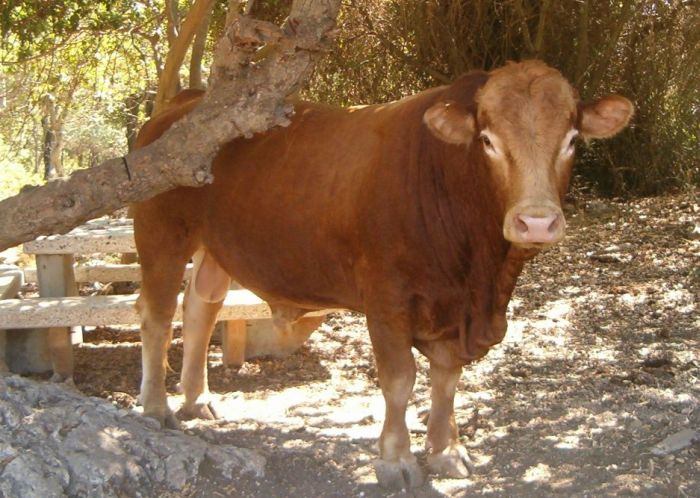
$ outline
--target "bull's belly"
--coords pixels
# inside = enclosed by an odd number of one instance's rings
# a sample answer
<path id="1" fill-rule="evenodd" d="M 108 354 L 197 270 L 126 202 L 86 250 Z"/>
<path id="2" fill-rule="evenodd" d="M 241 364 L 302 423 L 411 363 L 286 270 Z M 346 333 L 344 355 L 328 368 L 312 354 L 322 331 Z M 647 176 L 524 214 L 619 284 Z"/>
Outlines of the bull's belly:
<path id="1" fill-rule="evenodd" d="M 270 303 L 309 310 L 333 308 L 343 308 L 359 310 L 353 267 L 349 258 L 343 259 L 339 253 L 330 254 L 323 246 L 309 247 L 312 241 L 290 240 L 288 236 L 282 240 L 262 240 L 253 233 L 247 233 L 239 227 L 229 226 L 227 230 L 220 227 L 215 231 L 208 230 L 203 238 L 204 245 L 226 272 L 239 284 L 251 290 Z"/>

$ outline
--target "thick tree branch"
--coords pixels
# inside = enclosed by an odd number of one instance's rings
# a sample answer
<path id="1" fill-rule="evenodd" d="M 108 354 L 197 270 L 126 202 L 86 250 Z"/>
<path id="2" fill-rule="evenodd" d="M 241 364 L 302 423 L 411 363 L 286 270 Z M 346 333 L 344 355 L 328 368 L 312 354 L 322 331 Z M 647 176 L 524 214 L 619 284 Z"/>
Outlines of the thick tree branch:
<path id="1" fill-rule="evenodd" d="M 210 170 L 212 159 L 222 144 L 241 136 L 249 137 L 276 125 L 286 125 L 293 108 L 284 101 L 310 73 L 314 63 L 327 45 L 334 27 L 340 0 L 295 0 L 289 17 L 281 30 L 230 12 L 225 33 L 216 49 L 209 88 L 200 106 L 176 124 L 158 140 L 144 148 L 133 151 L 124 158 L 113 159 L 93 168 L 76 172 L 67 179 L 54 181 L 42 186 L 29 189 L 0 203 L 0 250 L 31 240 L 39 235 L 65 232 L 91 218 L 109 213 L 125 204 L 143 200 L 178 186 L 201 186 L 212 181 Z M 274 41 L 275 48 L 258 62 L 252 62 L 258 46 Z"/>

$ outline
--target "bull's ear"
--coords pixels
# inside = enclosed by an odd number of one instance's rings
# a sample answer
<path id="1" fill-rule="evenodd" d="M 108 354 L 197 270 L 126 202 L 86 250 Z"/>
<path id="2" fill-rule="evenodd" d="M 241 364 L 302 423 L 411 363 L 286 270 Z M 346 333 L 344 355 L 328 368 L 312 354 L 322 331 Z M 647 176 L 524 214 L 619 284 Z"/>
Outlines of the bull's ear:
<path id="1" fill-rule="evenodd" d="M 585 139 L 608 138 L 613 136 L 626 127 L 634 113 L 634 106 L 629 100 L 621 96 L 615 95 L 610 95 L 589 103 L 583 103 L 579 104 L 579 130 Z"/>
<path id="2" fill-rule="evenodd" d="M 438 138 L 448 143 L 458 145 L 467 145 L 471 143 L 475 129 L 475 121 L 473 115 L 469 112 L 458 107 L 454 102 L 448 101 L 443 101 L 435 104 L 425 111 L 423 119 L 430 131 Z"/>

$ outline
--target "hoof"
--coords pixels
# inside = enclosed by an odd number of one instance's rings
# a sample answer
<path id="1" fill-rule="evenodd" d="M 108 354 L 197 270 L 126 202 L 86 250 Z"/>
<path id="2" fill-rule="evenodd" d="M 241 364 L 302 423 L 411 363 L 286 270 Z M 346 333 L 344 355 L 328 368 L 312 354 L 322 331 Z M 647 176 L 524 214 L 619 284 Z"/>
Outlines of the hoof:
<path id="1" fill-rule="evenodd" d="M 375 474 L 379 485 L 383 488 L 395 490 L 410 489 L 420 486 L 424 481 L 424 474 L 413 456 L 410 460 L 406 459 L 395 461 L 390 461 L 379 459 L 374 461 Z"/>
<path id="2" fill-rule="evenodd" d="M 150 418 L 155 419 L 158 423 L 161 429 L 165 429 L 182 430 L 182 426 L 180 422 L 172 411 L 168 407 L 164 413 L 157 413 L 144 411 L 144 416 Z"/>
<path id="3" fill-rule="evenodd" d="M 460 445 L 454 445 L 448 447 L 439 453 L 429 455 L 427 459 L 430 471 L 441 476 L 459 479 L 467 477 L 474 472 L 474 467 L 469 457 L 466 449 Z"/>
<path id="4" fill-rule="evenodd" d="M 211 420 L 215 420 L 221 418 L 211 403 L 196 403 L 196 404 L 189 406 L 184 405 L 178 410 L 177 415 L 179 419 L 184 420 L 198 419 Z"/>
<path id="5" fill-rule="evenodd" d="M 72 375 L 68 375 L 68 376 L 55 372 L 50 379 L 50 382 L 57 383 L 64 383 L 70 386 L 76 387 L 75 386 L 74 381 Z"/>

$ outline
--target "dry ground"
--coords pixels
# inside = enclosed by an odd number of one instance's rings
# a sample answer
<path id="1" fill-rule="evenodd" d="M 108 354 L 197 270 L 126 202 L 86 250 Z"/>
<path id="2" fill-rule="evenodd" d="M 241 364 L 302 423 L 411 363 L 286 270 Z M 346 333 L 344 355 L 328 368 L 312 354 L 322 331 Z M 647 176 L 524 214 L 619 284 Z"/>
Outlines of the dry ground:
<path id="1" fill-rule="evenodd" d="M 699 349 L 700 241 L 697 236 L 700 207 L 695 196 L 685 195 L 624 203 L 589 201 L 569 213 L 570 232 L 564 244 L 540 256 L 526 268 L 512 301 L 508 338 L 481 361 L 464 369 L 457 401 L 457 417 L 461 435 L 476 464 L 476 474 L 465 480 L 431 479 L 412 493 L 386 493 L 375 485 L 371 465 L 384 411 L 363 316 L 347 313 L 332 316 L 298 353 L 284 359 L 253 360 L 237 371 L 223 369 L 219 346 L 210 347 L 210 383 L 218 408 L 225 418 L 216 422 L 187 422 L 188 430 L 200 436 L 258 450 L 268 458 L 266 478 L 240 477 L 228 482 L 204 468 L 199 481 L 184 491 L 183 496 L 325 497 L 330 496 L 550 496 L 700 496 L 700 447 L 698 443 L 663 458 L 649 452 L 658 441 L 685 428 L 700 430 L 700 362 Z M 86 335 L 86 343 L 77 348 L 76 383 L 85 393 L 105 397 L 125 407 L 135 404 L 140 373 L 140 348 L 137 331 L 102 330 Z M 416 452 L 425 464 L 424 441 L 429 398 L 425 361 L 419 357 L 420 372 L 408 417 Z M 174 371 L 168 376 L 168 389 L 174 393 L 183 350 L 177 338 L 169 356 Z"/>

